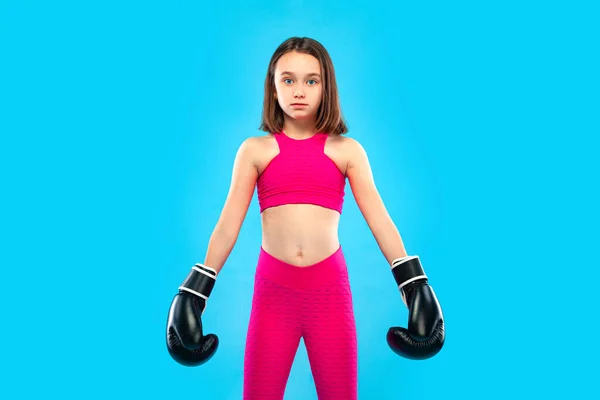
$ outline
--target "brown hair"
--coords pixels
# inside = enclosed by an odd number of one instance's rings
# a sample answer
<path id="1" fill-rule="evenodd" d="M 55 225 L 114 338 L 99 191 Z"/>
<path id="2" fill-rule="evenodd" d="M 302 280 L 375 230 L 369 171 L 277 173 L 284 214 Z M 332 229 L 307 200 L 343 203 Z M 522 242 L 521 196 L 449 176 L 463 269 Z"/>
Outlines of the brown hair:
<path id="1" fill-rule="evenodd" d="M 277 62 L 284 54 L 294 51 L 311 55 L 317 59 L 321 66 L 323 83 L 322 100 L 317 113 L 315 129 L 319 132 L 337 135 L 347 134 L 348 129 L 343 117 L 341 110 L 333 63 L 326 49 L 316 40 L 305 37 L 291 37 L 281 44 L 274 53 L 269 64 L 264 86 L 264 96 L 262 118 L 260 130 L 271 133 L 279 132 L 283 129 L 284 121 L 284 114 L 274 95 L 275 91 L 274 75 Z"/>

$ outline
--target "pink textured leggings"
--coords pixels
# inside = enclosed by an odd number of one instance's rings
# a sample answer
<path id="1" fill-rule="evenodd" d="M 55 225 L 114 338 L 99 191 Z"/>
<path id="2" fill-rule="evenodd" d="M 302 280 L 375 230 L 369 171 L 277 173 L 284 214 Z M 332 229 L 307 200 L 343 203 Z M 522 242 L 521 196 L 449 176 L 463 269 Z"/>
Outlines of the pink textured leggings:
<path id="1" fill-rule="evenodd" d="M 299 267 L 288 264 L 270 255 L 261 248 L 255 279 L 254 293 L 245 350 L 243 400 L 282 400 L 293 362 L 301 337 L 304 341 L 319 400 L 357 400 L 357 349 L 356 330 L 351 293 L 345 259 L 340 247 L 334 254 L 319 262 L 307 267 Z"/>

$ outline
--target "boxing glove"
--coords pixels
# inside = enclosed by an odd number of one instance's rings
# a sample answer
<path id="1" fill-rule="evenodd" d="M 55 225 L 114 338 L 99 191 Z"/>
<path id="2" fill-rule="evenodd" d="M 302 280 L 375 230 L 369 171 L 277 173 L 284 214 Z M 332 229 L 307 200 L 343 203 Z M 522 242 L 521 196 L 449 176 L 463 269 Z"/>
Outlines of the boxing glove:
<path id="1" fill-rule="evenodd" d="M 169 353 L 174 360 L 184 366 L 198 366 L 208 361 L 216 352 L 218 345 L 218 337 L 213 334 L 204 335 L 201 317 L 205 309 L 207 301 L 216 281 L 217 274 L 215 270 L 200 264 L 196 264 L 180 287 L 171 304 L 168 316 L 167 327 L 167 346 Z"/>
<path id="2" fill-rule="evenodd" d="M 434 356 L 442 349 L 445 339 L 445 327 L 441 307 L 432 288 L 428 283 L 428 279 L 424 272 L 418 256 L 411 256 L 393 260 L 392 265 L 392 272 L 401 294 L 403 302 L 409 310 L 408 328 L 392 327 L 388 330 L 387 337 L 388 344 L 395 353 L 403 357 L 414 360 L 423 360 Z"/>

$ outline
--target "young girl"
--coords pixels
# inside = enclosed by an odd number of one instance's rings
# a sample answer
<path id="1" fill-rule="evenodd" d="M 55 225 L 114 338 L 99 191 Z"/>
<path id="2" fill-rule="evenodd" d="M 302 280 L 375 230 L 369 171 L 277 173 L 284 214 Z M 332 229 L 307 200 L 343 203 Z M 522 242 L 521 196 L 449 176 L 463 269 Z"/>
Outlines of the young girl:
<path id="1" fill-rule="evenodd" d="M 366 152 L 356 140 L 342 136 L 348 131 L 341 113 L 333 64 L 326 49 L 314 39 L 293 37 L 281 44 L 272 57 L 266 79 L 261 129 L 268 134 L 249 138 L 242 143 L 236 155 L 230 189 L 219 220 L 211 238 L 204 264 L 196 264 L 173 301 L 169 316 L 167 338 L 169 351 L 173 358 L 184 365 L 198 365 L 207 361 L 216 351 L 218 340 L 214 334 L 202 335 L 201 315 L 217 278 L 236 241 L 256 186 L 262 220 L 262 241 L 255 278 L 253 298 L 244 358 L 244 399 L 283 399 L 285 388 L 300 339 L 304 340 L 319 399 L 324 400 L 357 399 L 357 340 L 352 298 L 345 258 L 338 237 L 338 227 L 343 206 L 347 178 L 356 201 L 382 252 L 392 268 L 404 300 L 411 310 L 409 329 L 391 328 L 387 340 L 396 353 L 409 358 L 425 358 L 437 353 L 443 342 L 443 323 L 439 306 L 416 257 L 408 257 L 399 233 L 387 212 L 375 186 Z M 415 309 L 414 303 L 421 303 L 421 308 Z"/>

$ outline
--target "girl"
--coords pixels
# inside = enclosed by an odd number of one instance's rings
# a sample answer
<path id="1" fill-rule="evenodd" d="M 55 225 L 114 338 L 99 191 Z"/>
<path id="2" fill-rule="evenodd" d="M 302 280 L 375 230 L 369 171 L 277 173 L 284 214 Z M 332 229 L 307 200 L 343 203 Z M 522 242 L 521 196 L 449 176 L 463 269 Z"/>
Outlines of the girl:
<path id="1" fill-rule="evenodd" d="M 343 136 L 347 131 L 341 113 L 333 64 L 326 49 L 314 39 L 293 37 L 281 44 L 272 57 L 266 77 L 261 129 L 268 135 L 248 139 L 242 146 L 236 162 L 230 199 L 225 206 L 221 225 L 233 230 L 232 234 L 239 230 L 256 185 L 262 220 L 262 241 L 256 274 L 253 301 L 245 352 L 244 375 L 244 399 L 282 399 L 285 386 L 300 339 L 304 340 L 319 399 L 355 399 L 357 395 L 357 342 L 352 300 L 345 259 L 338 239 L 338 227 L 342 210 L 347 177 L 361 210 L 377 237 L 389 261 L 406 255 L 403 244 L 376 191 L 366 154 L 357 141 Z M 206 264 L 220 266 L 228 247 L 211 246 Z"/>
<path id="2" fill-rule="evenodd" d="M 200 317 L 217 276 L 234 246 L 256 187 L 261 212 L 262 240 L 256 273 L 252 307 L 245 349 L 243 399 L 248 400 L 282 400 L 293 361 L 301 338 L 304 340 L 319 400 L 352 400 L 357 398 L 357 343 L 353 304 L 345 258 L 338 237 L 338 228 L 343 205 L 347 178 L 356 201 L 384 256 L 392 266 L 397 259 L 408 260 L 399 232 L 387 212 L 375 186 L 368 158 L 363 148 L 356 140 L 342 136 L 348 131 L 341 113 L 333 64 L 326 49 L 314 39 L 293 37 L 281 44 L 272 56 L 266 76 L 261 129 L 268 134 L 245 139 L 236 154 L 229 192 L 219 220 L 210 240 L 204 264 L 197 264 L 181 287 L 173 303 L 169 319 L 168 344 L 171 355 L 183 365 L 198 365 L 208 360 L 216 350 L 218 339 L 212 334 L 203 336 Z M 404 269 L 404 281 L 424 278 L 416 264 Z"/>

